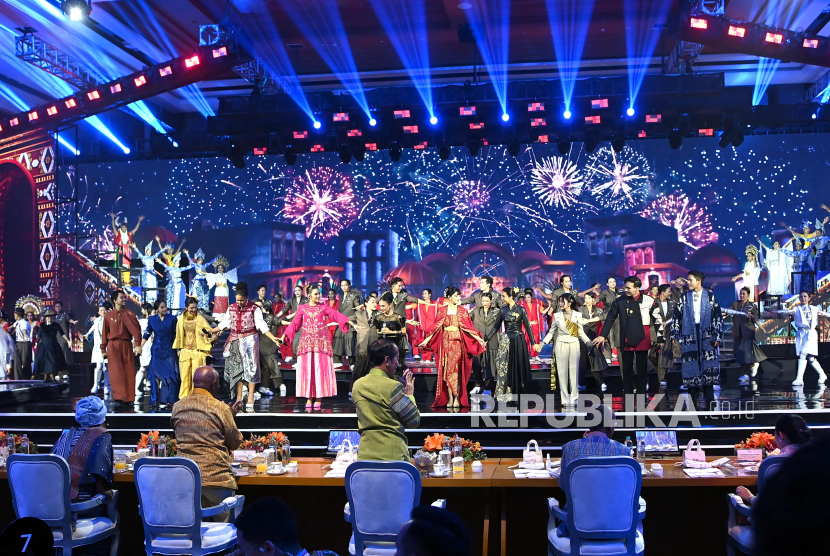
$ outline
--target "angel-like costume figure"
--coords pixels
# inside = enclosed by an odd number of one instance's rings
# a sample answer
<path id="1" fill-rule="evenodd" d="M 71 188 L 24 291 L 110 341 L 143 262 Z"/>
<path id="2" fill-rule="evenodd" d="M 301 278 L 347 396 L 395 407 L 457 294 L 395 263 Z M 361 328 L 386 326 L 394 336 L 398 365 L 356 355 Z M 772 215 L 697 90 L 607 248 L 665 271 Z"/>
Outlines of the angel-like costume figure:
<path id="1" fill-rule="evenodd" d="M 780 249 L 788 258 L 788 272 L 792 277 L 791 281 L 794 294 L 803 290 L 806 282 L 802 280 L 801 272 L 810 272 L 814 270 L 815 266 L 815 260 L 813 256 L 813 250 L 810 243 L 799 237 L 795 237 L 786 244 L 784 249 Z M 799 273 L 794 275 L 791 273 Z"/>
<path id="2" fill-rule="evenodd" d="M 214 318 L 220 318 L 227 312 L 229 304 L 229 299 L 230 283 L 236 284 L 238 282 L 237 269 L 238 267 L 226 272 L 228 265 L 228 261 L 223 255 L 218 255 L 214 260 L 213 265 L 216 270 L 215 273 L 204 273 L 209 289 L 214 289 L 214 305 L 212 314 Z"/>
<path id="3" fill-rule="evenodd" d="M 735 284 L 736 294 L 736 298 L 740 298 L 740 289 L 746 286 L 750 291 L 749 301 L 755 301 L 757 297 L 757 288 L 759 284 L 760 272 L 761 272 L 758 257 L 758 248 L 753 245 L 746 246 L 746 261 L 743 268 L 743 272 L 732 279 Z"/>
<path id="4" fill-rule="evenodd" d="M 173 246 L 169 242 L 165 247 L 165 251 L 163 255 L 164 262 L 160 263 L 165 267 L 167 277 L 166 294 L 166 303 L 171 314 L 178 315 L 183 312 L 186 295 L 186 289 L 182 277 L 182 273 L 187 271 L 194 267 L 193 263 L 183 268 L 179 266 L 181 255 L 181 248 L 173 255 Z"/>
<path id="5" fill-rule="evenodd" d="M 210 265 L 215 263 L 216 259 L 207 263 L 205 261 L 205 255 L 200 247 L 191 261 L 196 272 L 195 276 L 191 282 L 190 291 L 190 296 L 198 299 L 198 309 L 208 312 L 209 310 L 210 286 L 206 277 L 207 275 L 206 268 Z"/>
<path id="6" fill-rule="evenodd" d="M 137 252 L 142 263 L 143 267 L 140 279 L 140 285 L 146 303 L 154 304 L 158 296 L 158 284 L 157 273 L 154 267 L 156 259 L 161 255 L 164 250 L 162 247 L 156 254 L 152 254 L 153 246 L 152 240 L 144 249 L 143 256 L 134 243 L 132 246 Z"/>
<path id="7" fill-rule="evenodd" d="M 770 295 L 783 295 L 788 293 L 790 281 L 790 259 L 781 249 L 780 243 L 777 241 L 773 243 L 771 248 L 766 245 L 759 238 L 759 243 L 764 253 L 763 260 L 763 265 L 768 269 L 768 278 L 767 293 Z"/>
<path id="8" fill-rule="evenodd" d="M 116 267 L 120 269 L 121 284 L 126 287 L 130 286 L 131 255 L 133 244 L 133 235 L 138 231 L 140 224 L 144 220 L 144 216 L 139 216 L 138 222 L 131 232 L 128 229 L 127 219 L 125 218 L 118 222 L 115 213 L 110 213 L 112 220 L 112 226 L 114 237 L 114 241 L 116 248 Z"/>

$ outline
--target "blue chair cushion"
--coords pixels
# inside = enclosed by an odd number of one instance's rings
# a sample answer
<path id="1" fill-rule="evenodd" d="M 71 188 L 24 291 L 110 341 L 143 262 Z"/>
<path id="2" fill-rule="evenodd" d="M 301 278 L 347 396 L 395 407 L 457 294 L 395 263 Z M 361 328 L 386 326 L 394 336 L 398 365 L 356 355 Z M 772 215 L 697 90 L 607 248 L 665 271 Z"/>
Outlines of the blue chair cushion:
<path id="1" fill-rule="evenodd" d="M 603 540 L 589 541 L 583 541 L 580 554 L 583 555 L 604 555 L 627 554 L 626 545 L 624 540 Z M 555 551 L 560 554 L 571 554 L 571 545 L 570 538 L 560 536 L 557 528 L 553 528 L 548 534 L 549 540 Z M 639 524 L 635 540 L 635 554 L 642 554 L 644 550 L 644 540 L 642 532 L 642 524 Z"/>
<path id="2" fill-rule="evenodd" d="M 395 556 L 397 551 L 395 543 L 376 542 L 370 542 L 365 545 L 363 552 L 364 556 Z M 352 556 L 356 554 L 354 540 L 354 536 L 353 534 L 349 542 L 349 552 Z"/>
<path id="3" fill-rule="evenodd" d="M 728 535 L 741 546 L 750 549 L 754 549 L 754 532 L 751 525 L 738 525 L 731 527 L 728 531 Z"/>
<path id="4" fill-rule="evenodd" d="M 92 519 L 81 519 L 77 520 L 75 530 L 72 535 L 73 540 L 81 540 L 114 528 L 115 527 L 111 520 L 105 517 L 97 517 Z M 59 530 L 53 530 L 53 536 L 56 542 L 63 540 L 63 532 Z"/>
<path id="5" fill-rule="evenodd" d="M 236 542 L 237 533 L 234 525 L 225 523 L 202 522 L 200 532 L 201 536 L 202 548 L 207 549 L 213 548 Z M 159 535 L 151 542 L 152 546 L 156 548 L 173 549 L 192 549 L 192 541 L 187 537 L 183 535 Z"/>

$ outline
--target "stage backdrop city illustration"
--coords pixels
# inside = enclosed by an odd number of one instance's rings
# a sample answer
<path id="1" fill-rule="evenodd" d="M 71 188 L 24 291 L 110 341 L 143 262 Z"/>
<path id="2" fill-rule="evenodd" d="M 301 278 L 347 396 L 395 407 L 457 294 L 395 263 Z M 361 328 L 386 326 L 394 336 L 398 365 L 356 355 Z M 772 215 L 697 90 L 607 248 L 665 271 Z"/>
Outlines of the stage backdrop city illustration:
<path id="1" fill-rule="evenodd" d="M 740 148 L 719 149 L 716 138 L 687 139 L 681 150 L 671 150 L 666 141 L 635 141 L 617 153 L 605 142 L 590 154 L 577 142 L 564 157 L 553 144 L 527 145 L 514 158 L 502 146 L 485 146 L 475 158 L 464 148 L 454 148 L 448 160 L 441 160 L 436 150 L 408 150 L 394 163 L 385 151 L 367 152 L 364 161 L 341 164 L 336 152 L 301 155 L 292 167 L 279 155 L 248 156 L 245 169 L 236 169 L 224 158 L 147 161 L 59 167 L 57 178 L 59 196 L 77 200 L 59 206 L 57 253 L 72 264 L 59 267 L 58 287 L 83 290 L 83 301 L 93 304 L 106 294 L 113 249 L 110 212 L 127 219 L 132 230 L 140 214 L 146 217 L 134 239 L 141 250 L 156 236 L 177 246 L 184 238 L 191 255 L 201 248 L 209 260 L 221 252 L 249 283 L 266 283 L 272 291 L 291 292 L 294 284 L 350 278 L 361 291 L 375 290 L 392 276 L 403 276 L 414 295 L 430 286 L 438 297 L 444 285 L 455 284 L 471 292 L 482 274 L 494 276 L 496 283 L 551 288 L 564 273 L 573 274 L 580 290 L 609 276 L 639 275 L 645 283 L 664 283 L 693 268 L 703 270 L 728 303 L 734 298 L 733 277 L 741 272 L 746 247 L 760 236 L 768 244 L 787 235 L 780 222 L 799 229 L 804 219 L 814 222 L 829 215 L 822 208 L 830 150 L 823 135 L 788 136 L 786 143 L 774 136 L 749 136 Z M 2 302 L 7 307 L 13 296 L 5 295 Z M 827 279 L 820 271 L 818 287 Z"/>

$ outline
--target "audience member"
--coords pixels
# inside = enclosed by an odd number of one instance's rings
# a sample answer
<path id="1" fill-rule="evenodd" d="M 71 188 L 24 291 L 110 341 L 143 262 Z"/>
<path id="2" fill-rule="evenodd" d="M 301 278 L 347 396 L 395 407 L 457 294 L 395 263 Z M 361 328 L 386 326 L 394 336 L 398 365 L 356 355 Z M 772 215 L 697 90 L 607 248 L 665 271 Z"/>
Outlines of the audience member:
<path id="1" fill-rule="evenodd" d="M 615 412 L 610 407 L 600 404 L 593 409 L 601 416 L 601 421 L 584 433 L 583 438 L 568 442 L 562 448 L 561 469 L 563 472 L 571 461 L 581 458 L 624 456 L 631 456 L 630 450 L 624 445 L 611 439 L 614 432 Z"/>
<path id="2" fill-rule="evenodd" d="M 457 516 L 448 510 L 431 506 L 419 506 L 412 510 L 411 519 L 403 525 L 397 535 L 395 556 L 469 556 L 471 549 L 471 536 L 467 525 Z"/>
<path id="3" fill-rule="evenodd" d="M 830 512 L 830 474 L 827 469 L 830 458 L 830 435 L 825 435 L 798 449 L 765 484 L 753 507 L 753 522 L 755 533 L 755 556 L 769 556 L 781 554 L 789 554 L 801 556 L 814 556 L 830 554 L 830 536 L 822 535 Z"/>
<path id="4" fill-rule="evenodd" d="M 381 339 L 373 342 L 369 349 L 369 361 L 372 368 L 367 375 L 357 380 L 353 388 L 353 398 L 358 419 L 358 427 L 361 435 L 358 453 L 359 460 L 389 461 L 394 460 L 410 461 L 405 428 L 414 428 L 420 424 L 420 414 L 414 400 L 414 378 L 410 370 L 404 373 L 405 387 L 394 378 L 398 363 L 399 352 L 395 343 L 389 340 Z"/>
<path id="5" fill-rule="evenodd" d="M 194 389 L 192 393 L 174 404 L 171 419 L 177 443 L 178 455 L 193 460 L 200 468 L 202 479 L 202 507 L 218 506 L 225 498 L 233 496 L 237 487 L 230 464 L 230 453 L 238 448 L 244 439 L 234 423 L 234 417 L 241 409 L 242 401 L 238 401 L 229 406 L 215 398 L 220 386 L 218 373 L 210 366 L 203 366 L 196 369 L 193 379 Z M 227 521 L 230 516 L 228 512 L 216 517 L 213 521 Z"/>
<path id="6" fill-rule="evenodd" d="M 806 422 L 801 416 L 793 414 L 785 414 L 778 418 L 775 425 L 774 437 L 777 445 L 780 451 L 778 455 L 773 457 L 784 457 L 791 456 L 799 448 L 811 440 L 812 434 Z M 742 486 L 737 488 L 736 492 L 741 498 L 746 505 L 751 505 L 756 499 L 747 488 Z"/>
<path id="7" fill-rule="evenodd" d="M 255 501 L 245 507 L 235 522 L 237 530 L 237 547 L 231 556 L 338 556 L 334 553 L 327 551 L 317 551 L 310 553 L 300 546 L 296 519 L 290 507 L 280 499 L 275 497 L 267 497 Z"/>

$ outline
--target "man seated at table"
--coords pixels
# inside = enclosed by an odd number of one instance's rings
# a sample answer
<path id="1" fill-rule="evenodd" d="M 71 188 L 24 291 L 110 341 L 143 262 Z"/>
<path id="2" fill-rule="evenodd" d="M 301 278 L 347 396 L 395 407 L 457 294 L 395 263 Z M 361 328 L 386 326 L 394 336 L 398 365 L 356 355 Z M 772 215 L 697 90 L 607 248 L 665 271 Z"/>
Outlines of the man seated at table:
<path id="1" fill-rule="evenodd" d="M 410 521 L 406 522 L 399 531 L 396 538 L 397 554 L 412 556 L 466 556 L 470 554 L 471 548 L 471 536 L 467 525 L 456 515 L 445 509 L 426 505 L 416 507 L 412 509 Z"/>
<path id="2" fill-rule="evenodd" d="M 280 499 L 275 497 L 268 497 L 257 500 L 246 506 L 234 522 L 237 530 L 237 546 L 234 555 L 243 556 L 248 555 L 267 556 L 284 555 L 307 556 L 336 556 L 336 554 L 326 551 L 316 551 L 309 553 L 300 546 L 296 518 L 290 507 Z"/>
<path id="3" fill-rule="evenodd" d="M 414 378 L 411 371 L 406 371 L 403 376 L 406 386 L 394 378 L 398 363 L 399 353 L 396 344 L 390 340 L 380 339 L 372 343 L 369 349 L 369 361 L 371 368 L 368 374 L 354 382 L 353 397 L 356 409 L 360 439 L 358 454 L 358 460 L 391 461 L 410 461 L 405 428 L 414 428 L 420 424 L 420 414 L 414 400 Z"/>
<path id="4" fill-rule="evenodd" d="M 598 457 L 631 456 L 631 450 L 624 445 L 611 439 L 614 432 L 615 414 L 612 408 L 600 404 L 593 409 L 600 414 L 602 420 L 584 433 L 583 438 L 566 443 L 562 449 L 561 468 L 562 472 L 572 460 L 581 458 Z"/>
<path id="5" fill-rule="evenodd" d="M 210 507 L 218 505 L 225 499 L 234 495 L 237 487 L 230 463 L 230 452 L 237 449 L 243 441 L 242 435 L 235 425 L 234 418 L 241 408 L 242 401 L 227 405 L 215 398 L 220 386 L 219 376 L 212 366 L 203 366 L 196 369 L 193 379 L 194 391 L 173 405 L 171 421 L 177 443 L 178 455 L 193 460 L 199 467 L 202 479 L 202 489 L 201 502 L 203 507 Z M 214 521 L 227 521 L 230 514 L 226 512 L 215 517 Z"/>

